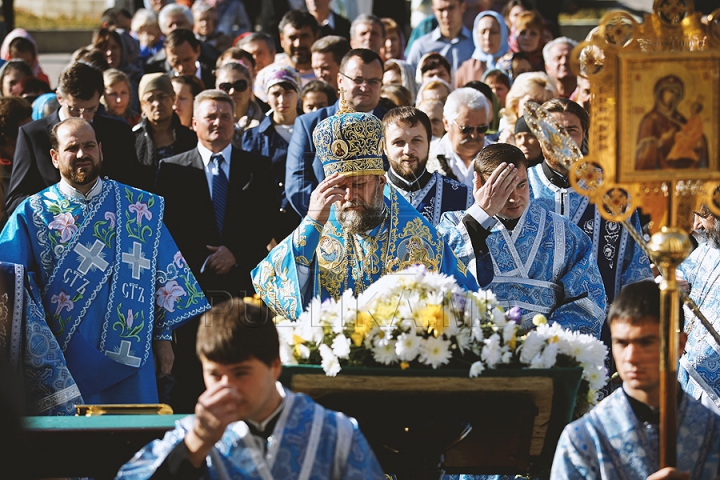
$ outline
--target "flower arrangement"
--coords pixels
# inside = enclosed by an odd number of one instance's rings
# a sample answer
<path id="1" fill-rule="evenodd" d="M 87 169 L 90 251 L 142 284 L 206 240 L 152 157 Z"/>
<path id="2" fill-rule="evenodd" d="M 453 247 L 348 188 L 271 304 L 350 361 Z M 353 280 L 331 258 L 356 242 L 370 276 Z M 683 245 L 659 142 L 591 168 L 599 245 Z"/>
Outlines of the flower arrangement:
<path id="1" fill-rule="evenodd" d="M 468 292 L 458 285 L 453 278 L 440 273 L 430 272 L 423 266 L 413 266 L 401 272 L 382 277 L 356 298 L 348 289 L 339 300 L 314 300 L 296 322 L 276 317 L 281 346 L 281 359 L 284 364 L 320 364 L 327 376 L 336 376 L 344 366 L 398 366 L 402 369 L 445 366 L 469 369 L 469 377 L 476 377 L 487 369 L 507 367 L 524 368 L 583 367 L 581 391 L 591 405 L 597 402 L 597 392 L 608 381 L 604 362 L 607 350 L 603 343 L 591 336 L 563 329 L 559 324 L 548 324 L 544 316 L 538 315 L 532 320 L 536 327 L 528 332 L 522 331 L 520 309 L 515 307 L 505 312 L 490 291 Z"/>

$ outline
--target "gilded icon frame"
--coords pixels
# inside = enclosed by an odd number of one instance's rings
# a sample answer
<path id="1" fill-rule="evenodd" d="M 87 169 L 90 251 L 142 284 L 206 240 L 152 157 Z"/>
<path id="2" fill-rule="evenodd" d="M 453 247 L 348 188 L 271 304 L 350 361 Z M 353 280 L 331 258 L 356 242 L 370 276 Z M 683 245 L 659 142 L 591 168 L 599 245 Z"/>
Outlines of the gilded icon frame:
<path id="1" fill-rule="evenodd" d="M 618 146 L 616 168 L 618 183 L 666 181 L 681 174 L 684 179 L 703 180 L 720 180 L 720 119 L 712 113 L 720 110 L 720 51 L 666 53 L 649 55 L 644 52 L 619 53 L 618 58 L 618 89 L 617 130 Z"/>

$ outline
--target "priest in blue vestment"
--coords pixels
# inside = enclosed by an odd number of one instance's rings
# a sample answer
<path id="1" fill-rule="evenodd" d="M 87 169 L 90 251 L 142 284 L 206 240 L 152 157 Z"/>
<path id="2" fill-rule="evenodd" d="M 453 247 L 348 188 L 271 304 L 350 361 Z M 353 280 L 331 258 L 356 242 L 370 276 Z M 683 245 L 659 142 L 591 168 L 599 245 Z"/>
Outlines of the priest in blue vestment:
<path id="1" fill-rule="evenodd" d="M 598 268 L 592 252 L 592 243 L 583 232 L 566 218 L 546 210 L 530 199 L 527 175 L 527 161 L 522 151 L 512 145 L 500 143 L 486 146 L 474 160 L 475 178 L 475 204 L 466 211 L 447 212 L 437 229 L 483 288 L 487 287 L 495 294 L 500 304 L 507 308 L 518 306 L 523 314 L 523 329 L 533 328 L 532 319 L 538 313 L 566 328 L 599 337 L 605 314 L 605 292 Z"/>
<path id="2" fill-rule="evenodd" d="M 308 213 L 294 232 L 273 249 L 265 259 L 252 271 L 253 284 L 260 297 L 278 314 L 290 319 L 297 319 L 310 300 L 317 296 L 338 299 L 347 289 L 358 295 L 383 275 L 399 271 L 416 264 L 423 264 L 430 270 L 454 276 L 459 284 L 469 289 L 477 289 L 476 282 L 427 220 L 394 189 L 387 186 L 382 159 L 384 139 L 382 122 L 371 114 L 348 111 L 342 108 L 338 113 L 320 122 L 313 133 L 313 139 L 326 177 L 312 193 Z"/>
<path id="3" fill-rule="evenodd" d="M 602 479 L 653 480 L 663 478 L 717 479 L 720 465 L 720 417 L 699 402 L 678 388 L 677 419 L 677 468 L 660 468 L 659 424 L 660 386 L 660 288 L 650 279 L 626 286 L 616 297 L 608 313 L 612 342 L 612 353 L 623 384 L 582 418 L 566 426 L 560 438 L 555 454 L 551 472 L 551 480 L 587 480 Z M 687 336 L 680 332 L 679 351 L 683 349 Z"/>
<path id="4" fill-rule="evenodd" d="M 32 283 L 37 284 L 46 320 L 81 395 L 73 403 L 158 403 L 156 378 L 169 374 L 174 359 L 171 344 L 172 330 L 187 320 L 204 312 L 209 306 L 193 275 L 163 223 L 164 200 L 160 197 L 98 176 L 103 154 L 91 125 L 81 118 L 69 118 L 57 124 L 51 133 L 53 163 L 61 175 L 61 182 L 27 198 L 14 212 L 0 235 L 0 261 L 24 265 Z M 46 384 L 51 378 L 35 377 L 33 381 Z M 55 401 L 68 394 L 58 389 Z"/>
<path id="5" fill-rule="evenodd" d="M 678 268 L 678 276 L 683 278 L 690 288 L 689 296 L 697 304 L 701 311 L 715 329 L 720 329 L 720 294 L 718 281 L 720 280 L 720 219 L 712 213 L 706 205 L 702 205 L 695 217 L 694 235 L 701 243 Z M 679 381 L 687 393 L 707 406 L 714 409 L 716 413 L 720 413 L 720 348 L 701 323 L 690 310 L 686 309 L 688 319 L 685 330 L 688 336 L 685 352 L 680 359 L 680 367 L 678 371 Z"/>
<path id="6" fill-rule="evenodd" d="M 278 332 L 266 307 L 246 303 L 236 298 L 215 307 L 202 317 L 197 334 L 196 350 L 203 366 L 203 375 L 207 389 L 199 398 L 193 415 L 178 421 L 174 430 L 143 448 L 119 471 L 117 478 L 124 480 L 142 480 L 153 478 L 260 480 L 286 480 L 303 479 L 326 480 L 382 480 L 385 476 L 374 454 L 354 419 L 321 406 L 305 395 L 293 393 L 277 382 L 281 372 Z"/>
<path id="7" fill-rule="evenodd" d="M 386 140 L 385 151 L 390 167 L 387 173 L 388 185 L 394 188 L 433 225 L 437 226 L 440 221 L 442 213 L 449 211 L 466 210 L 474 201 L 471 190 L 465 184 L 449 178 L 437 172 L 430 173 L 426 168 L 429 156 L 430 140 L 432 133 L 432 126 L 428 115 L 416 108 L 408 106 L 395 108 L 388 112 L 383 119 Z"/>
<path id="8" fill-rule="evenodd" d="M 602 217 L 594 204 L 590 203 L 589 198 L 575 191 L 570 185 L 568 179 L 568 170 L 561 162 L 546 154 L 543 162 L 529 169 L 528 174 L 532 198 L 547 210 L 565 216 L 584 231 L 593 243 L 593 251 L 596 257 L 608 299 L 608 304 L 612 303 L 615 296 L 625 285 L 645 279 L 653 278 L 649 259 L 620 223 L 607 221 Z M 562 125 L 578 146 L 582 146 L 589 127 L 589 118 L 587 112 L 576 103 L 566 99 L 556 98 L 543 104 L 543 108 L 550 113 L 554 120 Z M 636 229 L 640 232 L 640 222 L 636 211 L 631 220 Z M 541 145 L 544 140 L 540 137 Z"/>

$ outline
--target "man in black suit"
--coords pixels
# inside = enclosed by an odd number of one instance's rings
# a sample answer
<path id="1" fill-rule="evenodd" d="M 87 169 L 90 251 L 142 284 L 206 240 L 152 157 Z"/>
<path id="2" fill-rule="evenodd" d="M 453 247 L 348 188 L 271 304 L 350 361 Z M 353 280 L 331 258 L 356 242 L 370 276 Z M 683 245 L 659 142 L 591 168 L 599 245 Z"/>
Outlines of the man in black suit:
<path id="1" fill-rule="evenodd" d="M 100 97 L 104 92 L 103 72 L 85 63 L 79 62 L 70 66 L 60 75 L 57 93 L 60 109 L 48 116 L 22 126 L 19 131 L 8 192 L 5 203 L 8 216 L 22 200 L 60 181 L 60 174 L 53 165 L 50 155 L 51 146 L 49 133 L 54 125 L 69 117 L 81 117 L 91 123 L 105 153 L 101 174 L 123 183 L 134 185 L 139 167 L 134 147 L 134 137 L 128 124 L 118 119 L 98 112 Z"/>
<path id="2" fill-rule="evenodd" d="M 330 35 L 335 35 L 343 37 L 349 41 L 350 37 L 350 21 L 330 9 L 330 0 L 306 0 L 306 5 L 309 13 L 313 15 L 320 26 L 319 34 L 319 38 Z"/>
<path id="3" fill-rule="evenodd" d="M 165 38 L 163 50 L 149 59 L 145 69 L 145 73 L 165 73 L 170 76 L 183 75 L 196 76 L 201 80 L 206 88 L 212 88 L 215 84 L 215 78 L 212 67 L 216 59 L 203 58 L 201 44 L 192 31 L 184 28 L 178 28 L 170 32 Z"/>
<path id="4" fill-rule="evenodd" d="M 230 96 L 219 90 L 205 90 L 197 96 L 194 103 L 193 127 L 198 137 L 198 146 L 190 151 L 161 161 L 157 177 L 156 190 L 166 201 L 165 222 L 201 286 L 211 302 L 224 300 L 231 296 L 242 297 L 254 293 L 249 272 L 265 257 L 272 236 L 268 222 L 279 208 L 276 200 L 270 159 L 245 152 L 232 146 L 234 127 L 234 104 Z M 176 362 L 173 374 L 178 383 L 170 402 L 177 411 L 192 412 L 198 396 L 204 390 L 201 369 L 194 352 L 197 323 L 192 321 L 177 330 Z"/>

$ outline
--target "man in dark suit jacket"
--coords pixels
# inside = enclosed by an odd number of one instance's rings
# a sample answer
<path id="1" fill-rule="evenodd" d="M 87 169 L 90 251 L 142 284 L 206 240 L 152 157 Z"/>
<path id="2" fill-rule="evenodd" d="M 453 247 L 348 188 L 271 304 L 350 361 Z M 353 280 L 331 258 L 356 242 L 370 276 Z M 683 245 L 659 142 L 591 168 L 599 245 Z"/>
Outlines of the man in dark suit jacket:
<path id="1" fill-rule="evenodd" d="M 343 37 L 348 40 L 350 39 L 350 21 L 330 9 L 330 0 L 307 0 L 306 5 L 309 13 L 313 15 L 320 26 L 319 34 L 319 38 L 330 35 L 335 35 Z"/>
<path id="2" fill-rule="evenodd" d="M 336 104 L 298 117 L 295 122 L 288 149 L 286 179 L 286 195 L 294 209 L 303 217 L 307 214 L 310 196 L 315 188 L 325 177 L 321 161 L 317 158 L 315 146 L 312 139 L 313 130 L 319 122 L 336 113 L 340 106 L 341 98 Z M 352 49 L 343 58 L 338 75 L 338 86 L 342 90 L 349 107 L 358 112 L 371 112 L 381 120 L 386 110 L 378 106 L 383 74 L 383 61 L 377 53 L 367 49 Z"/>
<path id="3" fill-rule="evenodd" d="M 22 126 L 19 130 L 8 194 L 4 205 L 9 215 L 22 200 L 60 181 L 59 171 L 53 165 L 50 155 L 50 131 L 54 125 L 69 117 L 81 117 L 90 122 L 105 153 L 101 174 L 123 183 L 134 185 L 139 167 L 134 147 L 134 137 L 128 123 L 98 112 L 100 96 L 105 92 L 102 72 L 86 63 L 75 63 L 61 74 L 57 91 L 58 101 L 61 106 L 59 110 L 48 116 Z"/>
<path id="4" fill-rule="evenodd" d="M 242 151 L 231 144 L 234 131 L 233 102 L 229 95 L 219 90 L 207 90 L 200 93 L 195 100 L 193 127 L 198 137 L 198 148 L 161 161 L 157 176 L 156 191 L 166 199 L 165 222 L 203 290 L 213 304 L 233 296 L 250 296 L 254 293 L 249 272 L 266 256 L 272 232 L 268 223 L 278 209 L 270 159 Z M 177 330 L 176 366 L 173 373 L 178 383 L 171 397 L 171 403 L 177 411 L 191 412 L 199 395 L 204 390 L 200 365 L 194 353 L 197 321 L 192 321 Z"/>
<path id="5" fill-rule="evenodd" d="M 145 67 L 145 73 L 165 73 L 172 77 L 176 75 L 185 75 L 196 76 L 201 79 L 206 89 L 214 88 L 215 82 L 215 76 L 213 72 L 213 68 L 217 55 L 213 58 L 203 54 L 202 43 L 197 39 L 192 31 L 181 27 L 170 32 L 164 40 L 163 50 L 148 60 Z"/>

